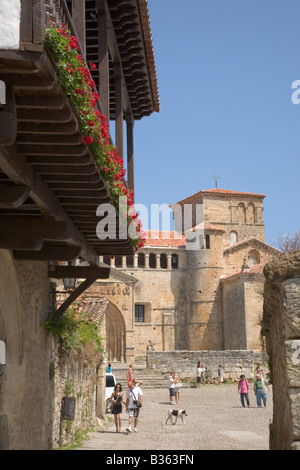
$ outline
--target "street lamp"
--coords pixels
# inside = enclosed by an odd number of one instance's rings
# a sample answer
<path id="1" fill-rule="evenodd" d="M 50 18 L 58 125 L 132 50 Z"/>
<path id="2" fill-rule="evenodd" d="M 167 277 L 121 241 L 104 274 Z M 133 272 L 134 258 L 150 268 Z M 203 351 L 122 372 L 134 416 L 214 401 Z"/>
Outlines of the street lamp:
<path id="1" fill-rule="evenodd" d="M 76 280 L 75 278 L 63 278 L 64 289 L 67 291 L 75 290 Z M 72 266 L 75 264 L 71 261 L 69 261 L 68 264 L 68 266 Z"/>

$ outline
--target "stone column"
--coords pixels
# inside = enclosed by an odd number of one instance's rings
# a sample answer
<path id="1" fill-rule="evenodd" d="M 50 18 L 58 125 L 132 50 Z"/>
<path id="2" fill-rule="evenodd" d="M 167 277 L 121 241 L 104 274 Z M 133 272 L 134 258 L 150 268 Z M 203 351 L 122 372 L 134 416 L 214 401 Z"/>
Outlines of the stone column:
<path id="1" fill-rule="evenodd" d="M 150 257 L 149 253 L 146 253 L 145 256 L 145 268 L 148 269 L 149 267 L 149 255 Z"/>
<path id="2" fill-rule="evenodd" d="M 172 256 L 171 254 L 167 254 L 167 269 L 172 269 Z"/>

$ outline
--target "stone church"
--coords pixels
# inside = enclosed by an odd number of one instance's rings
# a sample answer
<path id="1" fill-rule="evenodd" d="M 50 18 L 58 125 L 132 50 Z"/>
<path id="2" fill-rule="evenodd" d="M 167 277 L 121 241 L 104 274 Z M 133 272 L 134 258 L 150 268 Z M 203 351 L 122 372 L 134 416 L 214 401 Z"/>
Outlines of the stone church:
<path id="1" fill-rule="evenodd" d="M 279 255 L 280 251 L 265 242 L 265 229 L 263 217 L 263 203 L 265 195 L 214 188 L 201 191 L 171 206 L 171 210 L 188 207 L 192 215 L 189 225 L 182 231 L 161 232 L 147 231 L 147 243 L 140 252 L 128 257 L 104 257 L 100 260 L 126 275 L 125 282 L 112 280 L 97 282 L 84 294 L 86 298 L 105 298 L 109 300 L 109 306 L 106 313 L 104 331 L 108 361 L 145 364 L 146 351 L 153 348 L 157 351 L 242 350 L 261 351 L 260 329 L 263 307 L 263 266 Z M 196 223 L 196 206 L 202 207 L 202 222 Z M 190 243 L 194 236 L 200 240 L 199 246 Z"/>

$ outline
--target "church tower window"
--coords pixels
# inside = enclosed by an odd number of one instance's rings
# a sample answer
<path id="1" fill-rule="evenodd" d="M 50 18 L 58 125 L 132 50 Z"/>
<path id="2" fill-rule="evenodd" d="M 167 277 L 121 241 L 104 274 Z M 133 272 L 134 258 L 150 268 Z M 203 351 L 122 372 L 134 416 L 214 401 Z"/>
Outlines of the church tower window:
<path id="1" fill-rule="evenodd" d="M 117 268 L 121 268 L 122 266 L 122 256 L 116 256 L 115 259 L 115 267 Z"/>
<path id="2" fill-rule="evenodd" d="M 134 266 L 134 257 L 132 256 L 127 256 L 126 259 L 126 264 L 127 268 L 133 268 Z"/>
<path id="3" fill-rule="evenodd" d="M 156 267 L 156 254 L 152 253 L 151 253 L 149 257 L 149 266 L 150 268 L 155 269 Z"/>
<path id="4" fill-rule="evenodd" d="M 178 269 L 178 256 L 177 254 L 172 254 L 171 261 L 171 263 L 172 269 Z"/>
<path id="5" fill-rule="evenodd" d="M 205 235 L 205 243 L 206 249 L 210 249 L 210 235 L 206 234 L 208 235 Z"/>
<path id="6" fill-rule="evenodd" d="M 247 222 L 250 224 L 254 224 L 255 222 L 255 208 L 253 203 L 249 203 L 247 210 Z"/>
<path id="7" fill-rule="evenodd" d="M 246 222 L 246 212 L 245 207 L 243 203 L 240 203 L 238 206 L 238 223 L 241 224 L 245 224 Z"/>
<path id="8" fill-rule="evenodd" d="M 237 243 L 238 239 L 237 232 L 233 231 L 231 231 L 230 234 L 230 242 L 232 246 L 234 244 Z"/>
<path id="9" fill-rule="evenodd" d="M 145 255 L 142 253 L 138 253 L 138 267 L 140 268 L 144 268 L 145 266 Z"/>
<path id="10" fill-rule="evenodd" d="M 166 254 L 161 254 L 160 257 L 160 268 L 162 269 L 166 269 L 167 267 L 167 258 Z"/>
<path id="11" fill-rule="evenodd" d="M 251 252 L 250 250 L 248 257 L 250 266 L 253 266 L 260 263 L 260 256 L 258 252 L 259 251 L 253 250 Z"/>

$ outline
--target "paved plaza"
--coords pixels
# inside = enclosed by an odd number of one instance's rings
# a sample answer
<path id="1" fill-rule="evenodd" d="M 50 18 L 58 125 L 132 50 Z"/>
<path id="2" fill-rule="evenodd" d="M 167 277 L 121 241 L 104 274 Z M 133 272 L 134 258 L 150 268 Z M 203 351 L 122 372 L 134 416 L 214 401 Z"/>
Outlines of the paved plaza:
<path id="1" fill-rule="evenodd" d="M 237 384 L 203 385 L 200 390 L 193 388 L 182 389 L 180 405 L 169 405 L 168 396 L 168 389 L 145 389 L 143 406 L 141 410 L 138 433 L 127 433 L 128 416 L 123 406 L 122 425 L 122 433 L 116 434 L 114 422 L 107 423 L 101 432 L 90 433 L 90 440 L 84 442 L 79 449 L 84 450 L 104 450 L 108 451 L 123 450 L 252 450 L 269 450 L 269 424 L 272 419 L 272 392 L 268 393 L 267 407 L 258 410 L 252 386 L 249 393 L 250 403 L 250 408 L 242 408 L 237 390 Z M 171 407 L 188 410 L 188 415 L 185 419 L 186 426 L 179 419 L 176 425 L 166 424 L 167 412 Z"/>

